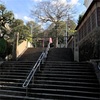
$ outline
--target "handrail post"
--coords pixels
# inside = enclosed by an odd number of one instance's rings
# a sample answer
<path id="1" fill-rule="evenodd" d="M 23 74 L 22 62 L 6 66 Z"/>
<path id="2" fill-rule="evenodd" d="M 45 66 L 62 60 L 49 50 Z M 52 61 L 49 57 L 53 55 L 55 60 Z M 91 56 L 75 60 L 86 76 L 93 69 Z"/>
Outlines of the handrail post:
<path id="1" fill-rule="evenodd" d="M 32 86 L 34 83 L 34 77 L 33 75 L 32 82 Z"/>
<path id="2" fill-rule="evenodd" d="M 28 95 L 28 87 L 26 87 L 26 98 Z"/>
<path id="3" fill-rule="evenodd" d="M 40 73 L 41 70 L 40 69 L 40 64 L 38 69 Z"/>

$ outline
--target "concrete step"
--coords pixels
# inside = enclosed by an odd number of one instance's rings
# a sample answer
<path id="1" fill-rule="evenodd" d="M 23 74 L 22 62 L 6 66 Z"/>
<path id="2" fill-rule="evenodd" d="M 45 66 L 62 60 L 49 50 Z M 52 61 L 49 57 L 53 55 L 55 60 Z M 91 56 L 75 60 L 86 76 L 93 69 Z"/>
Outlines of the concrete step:
<path id="1" fill-rule="evenodd" d="M 77 71 L 70 70 L 72 71 L 50 71 L 44 70 L 40 72 L 43 73 L 47 74 L 45 73 L 50 74 L 48 73 L 52 74 L 56 73 L 54 74 L 66 74 L 64 75 L 69 74 L 82 75 L 93 75 L 95 74 L 90 71 L 84 72 L 85 71 L 81 72 Z"/>
<path id="2" fill-rule="evenodd" d="M 38 72 L 34 75 L 36 76 L 37 76 L 37 77 L 41 75 L 41 76 L 52 77 L 60 77 L 73 78 L 88 78 L 86 79 L 90 78 L 94 78 L 93 79 L 97 77 L 91 74 L 91 75 L 86 74 L 88 75 L 82 74 L 76 74 L 76 75 L 73 73 L 68 73 L 64 74 L 60 73 L 59 74 L 55 73 L 44 73 Z"/>
<path id="3" fill-rule="evenodd" d="M 70 66 L 68 65 L 75 66 L 77 65 L 78 67 L 79 65 L 83 66 L 88 65 L 89 66 L 91 65 L 87 62 L 79 62 L 69 61 L 71 62 L 67 61 L 46 61 L 45 65 L 66 65 Z"/>
<path id="4" fill-rule="evenodd" d="M 10 82 L 0 81 L 0 86 L 17 86 L 21 87 L 23 83 L 24 82 L 19 82 L 21 83 L 17 82 L 19 83 L 15 82 Z"/>
<path id="5" fill-rule="evenodd" d="M 36 79 L 34 80 L 53 80 L 57 81 L 55 80 L 62 81 L 68 81 L 81 82 L 85 82 L 92 83 L 90 82 L 94 83 L 98 83 L 98 81 L 96 79 L 88 78 L 89 79 L 85 78 L 69 78 L 63 77 L 65 78 L 61 77 L 49 77 L 43 76 L 39 76 L 34 78 Z"/>
<path id="6" fill-rule="evenodd" d="M 59 89 L 52 89 L 46 88 L 48 89 L 44 88 L 29 88 L 29 93 L 39 93 L 43 94 L 41 93 L 48 94 L 46 93 L 51 94 L 49 93 L 57 95 L 63 95 L 61 96 L 66 95 L 70 95 L 74 96 L 73 95 L 78 96 L 91 97 L 95 97 L 93 98 L 99 97 L 99 93 L 97 92 L 90 92 L 78 90 L 77 91 L 73 90 L 69 90 L 65 89 L 67 90 Z"/>
<path id="7" fill-rule="evenodd" d="M 26 73 L 22 72 L 24 73 L 20 72 L 16 72 L 18 71 L 14 72 L 2 72 L 1 75 L 10 75 L 8 74 L 13 75 L 20 75 L 21 76 L 22 75 L 27 76 L 29 73 L 30 72 Z"/>
<path id="8" fill-rule="evenodd" d="M 26 65 L 21 66 L 23 65 L 18 66 L 20 65 L 13 67 L 8 67 L 6 66 L 3 68 L 0 67 L 0 70 L 14 70 L 12 69 L 19 70 L 17 69 L 22 70 L 31 70 L 33 66 L 26 66 L 28 65 L 24 66 Z"/>
<path id="9" fill-rule="evenodd" d="M 90 92 L 88 91 L 95 92 L 99 92 L 99 88 L 98 87 L 94 87 L 90 86 L 92 87 L 89 86 L 85 87 L 87 86 L 82 86 L 70 85 L 71 84 L 67 85 L 60 84 L 60 85 L 55 84 L 57 85 L 53 84 L 44 84 L 40 83 L 42 84 L 37 84 L 31 85 L 30 83 L 29 87 L 32 88 L 44 88 L 48 89 L 46 88 L 51 89 L 57 89 L 70 90 L 77 90 L 75 91 L 79 90 L 83 91 L 87 91 Z"/>
<path id="10" fill-rule="evenodd" d="M 57 68 L 53 67 L 43 67 L 42 66 L 41 71 L 47 70 L 45 71 L 72 71 L 76 72 L 76 71 L 80 72 L 84 72 L 82 71 L 86 72 L 90 71 L 88 72 L 94 72 L 93 69 L 92 69 L 88 68 L 90 69 L 84 68 L 75 68 L 77 67 L 72 68 L 68 67 L 70 68 L 66 67 L 68 68 L 64 67 L 66 68 L 61 67 L 63 68 L 55 67 Z"/>
<path id="11" fill-rule="evenodd" d="M 29 94 L 30 96 L 34 96 L 34 97 L 40 97 L 40 99 L 39 100 L 42 100 L 42 99 L 45 100 L 45 99 L 48 100 L 51 99 L 51 100 L 99 100 L 99 97 L 86 97 L 86 96 L 76 96 L 76 95 L 68 95 L 67 93 L 66 95 L 62 94 L 61 95 L 60 94 L 56 94 L 58 92 L 56 91 L 56 93 L 54 94 L 54 93 L 31 93 L 31 94 Z M 46 98 L 44 99 L 44 98 Z M 48 99 L 48 98 L 50 98 Z"/>
<path id="12" fill-rule="evenodd" d="M 1 90 L 0 88 L 0 95 L 4 95 L 2 94 L 7 95 L 20 96 L 26 96 L 26 92 L 15 90 Z"/>
<path id="13" fill-rule="evenodd" d="M 9 73 L 15 72 L 16 73 L 17 72 L 22 73 L 20 72 L 27 73 L 28 73 L 32 70 L 26 70 L 22 69 L 24 70 L 17 69 L 13 69 L 11 70 L 5 70 L 1 72 L 0 73 L 2 73 L 11 72 Z"/>
<path id="14" fill-rule="evenodd" d="M 22 92 L 26 92 L 26 88 L 24 88 L 21 86 L 9 86 L 4 85 L 0 86 L 0 91 L 4 91 L 3 90 L 7 91 L 11 90 L 12 92 L 13 90 L 16 91 L 14 90 Z"/>
<path id="15" fill-rule="evenodd" d="M 0 82 L 14 82 L 19 83 L 20 82 L 24 82 L 25 79 L 18 79 L 20 78 L 17 79 L 13 78 L 15 79 L 11 78 L 0 78 Z"/>
<path id="16" fill-rule="evenodd" d="M 42 84 L 40 83 L 44 84 L 48 84 L 61 85 L 61 84 L 65 85 L 78 86 L 83 86 L 90 87 L 88 86 L 92 87 L 96 87 L 99 88 L 99 84 L 98 83 L 94 83 L 84 82 L 72 81 L 73 80 L 69 81 L 71 80 L 67 81 L 59 81 L 55 80 L 57 81 L 53 80 L 35 80 L 35 84 Z"/>
<path id="17" fill-rule="evenodd" d="M 50 64 L 46 64 L 45 67 L 56 67 L 54 68 L 58 67 L 62 67 L 60 68 L 64 67 L 68 68 L 66 67 L 70 68 L 68 67 L 72 68 L 76 67 L 74 68 L 89 68 L 90 69 L 94 67 L 90 66 L 92 67 L 85 65 L 76 65 L 72 64 L 74 65 L 70 65 L 64 64 L 66 65 L 60 64 L 56 64 L 58 65 L 52 64 L 54 65 Z"/>
<path id="18" fill-rule="evenodd" d="M 0 75 L 0 78 L 12 78 L 13 80 L 13 78 L 17 79 L 18 78 L 22 79 L 26 79 L 26 76 L 25 75 L 21 76 L 17 75 Z"/>
<path id="19" fill-rule="evenodd" d="M 48 98 L 47 99 L 45 98 L 33 97 L 24 96 L 20 96 L 10 95 L 0 94 L 0 100 L 53 100 Z"/>

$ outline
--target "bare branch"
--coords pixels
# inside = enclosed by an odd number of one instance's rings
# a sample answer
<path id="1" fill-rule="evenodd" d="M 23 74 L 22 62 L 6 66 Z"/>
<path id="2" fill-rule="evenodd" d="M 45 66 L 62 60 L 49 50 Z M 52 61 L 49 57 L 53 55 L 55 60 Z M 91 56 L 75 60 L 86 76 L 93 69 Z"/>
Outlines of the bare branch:
<path id="1" fill-rule="evenodd" d="M 37 18 L 39 18 L 40 21 L 44 22 L 48 22 L 49 21 L 54 23 L 58 21 L 67 19 L 69 13 L 70 15 L 71 13 L 71 6 L 69 4 L 65 4 L 57 1 L 60 1 L 58 0 L 54 0 L 51 2 L 52 1 L 47 1 L 39 2 L 35 8 L 35 9 L 32 10 L 32 15 Z"/>

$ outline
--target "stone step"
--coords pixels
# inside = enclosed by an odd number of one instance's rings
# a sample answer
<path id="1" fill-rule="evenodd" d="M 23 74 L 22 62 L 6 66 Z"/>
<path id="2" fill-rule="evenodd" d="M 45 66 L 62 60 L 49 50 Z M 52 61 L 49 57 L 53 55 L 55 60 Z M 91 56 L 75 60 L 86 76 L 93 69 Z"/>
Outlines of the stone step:
<path id="1" fill-rule="evenodd" d="M 0 95 L 4 95 L 2 94 L 7 95 L 20 96 L 26 96 L 26 92 L 25 91 L 13 90 L 15 89 L 11 90 L 7 89 L 9 90 L 1 90 L 0 88 Z"/>
<path id="2" fill-rule="evenodd" d="M 59 74 L 55 73 L 44 73 L 38 72 L 34 75 L 36 76 L 40 76 L 41 74 L 41 76 L 52 77 L 60 77 L 73 78 L 88 78 L 86 79 L 90 78 L 94 78 L 93 79 L 97 77 L 91 74 L 91 75 L 86 74 L 88 75 L 83 74 L 79 74 L 69 73 L 64 74 L 60 73 Z"/>
<path id="3" fill-rule="evenodd" d="M 43 76 L 42 76 L 35 77 L 35 80 L 53 80 L 57 81 L 55 80 L 60 81 L 68 81 L 81 82 L 85 82 L 92 83 L 90 82 L 94 83 L 98 83 L 97 79 L 87 78 L 89 79 L 85 78 L 69 78 L 63 77 L 65 78 L 61 77 L 49 77 Z"/>
<path id="4" fill-rule="evenodd" d="M 44 70 L 39 73 L 41 73 L 50 74 L 48 73 L 52 74 L 56 73 L 54 74 L 66 74 L 64 75 L 68 74 L 72 74 L 73 76 L 73 74 L 78 75 L 94 75 L 95 73 L 90 72 L 92 71 L 83 72 L 85 71 L 81 72 L 77 71 L 70 70 L 72 71 L 50 71 Z"/>
<path id="5" fill-rule="evenodd" d="M 72 95 L 64 94 L 66 95 L 62 94 L 63 95 L 57 94 L 57 90 L 55 94 L 53 93 L 33 93 L 29 94 L 30 96 L 39 97 L 41 98 L 38 100 L 43 100 L 41 99 L 46 100 L 44 99 L 48 100 L 50 99 L 53 100 L 99 100 L 99 97 L 92 97 L 80 96 Z"/>
<path id="6" fill-rule="evenodd" d="M 12 90 L 16 91 L 14 90 L 22 92 L 26 92 L 26 88 L 24 88 L 21 86 L 12 86 L 0 85 L 0 89 L 1 91 L 3 90 L 10 91 L 8 90 L 14 91 Z"/>
<path id="7" fill-rule="evenodd" d="M 22 96 L 9 95 L 1 94 L 0 95 L 0 100 L 51 100 L 53 99 L 46 98 L 42 98 L 36 97 L 38 98 L 34 97 Z"/>
<path id="8" fill-rule="evenodd" d="M 16 69 L 23 70 L 31 70 L 34 65 L 32 66 L 26 66 L 28 65 L 24 66 L 20 65 L 21 66 L 10 67 L 6 67 L 8 66 L 1 68 L 0 66 L 0 70 L 14 70 L 12 69 L 18 70 Z"/>
<path id="9" fill-rule="evenodd" d="M 23 83 L 23 82 L 18 83 L 20 82 L 16 83 L 18 82 L 10 82 L 0 81 L 0 86 L 9 86 L 7 87 L 12 86 L 18 86 L 16 87 L 20 86 L 21 87 Z"/>
<path id="10" fill-rule="evenodd" d="M 98 87 L 94 87 L 90 86 L 92 87 L 89 86 L 85 87 L 87 86 L 82 86 L 72 85 L 68 84 L 70 85 L 66 85 L 60 84 L 61 85 L 49 84 L 44 84 L 40 83 L 42 84 L 37 84 L 31 85 L 30 83 L 29 87 L 32 88 L 44 88 L 48 89 L 46 88 L 51 89 L 57 89 L 70 90 L 77 90 L 75 91 L 79 90 L 84 91 L 99 92 L 99 88 Z"/>
<path id="11" fill-rule="evenodd" d="M 13 78 L 17 79 L 15 78 L 25 79 L 26 77 L 24 74 L 23 76 L 21 75 L 22 76 L 16 75 L 0 75 L 0 78 Z"/>
<path id="12" fill-rule="evenodd" d="M 17 73 L 13 72 L 7 72 L 9 73 L 5 72 L 2 72 L 2 75 L 10 75 L 8 74 L 13 75 L 21 75 L 19 76 L 23 75 L 26 76 L 30 73 L 28 72 L 29 73 L 19 72 L 15 72 Z"/>
<path id="13" fill-rule="evenodd" d="M 89 72 L 87 71 L 94 72 L 93 70 L 89 68 L 90 69 L 84 68 L 74 68 L 76 67 L 72 68 L 68 67 L 70 68 L 61 68 L 57 67 L 59 68 L 52 67 L 48 68 L 50 67 L 45 67 L 43 68 L 42 66 L 41 71 L 47 70 L 48 71 L 74 71 L 75 72 L 76 71 L 81 72 L 85 71 L 83 72 Z"/>
<path id="14" fill-rule="evenodd" d="M 67 61 L 48 61 L 48 60 L 44 63 L 47 65 L 51 64 L 52 65 L 90 65 L 90 63 L 86 62 L 79 62 L 69 61 L 71 62 Z"/>
<path id="15" fill-rule="evenodd" d="M 75 90 L 69 90 L 65 89 L 67 90 L 59 89 L 52 89 L 46 88 L 48 89 L 44 88 L 29 88 L 29 93 L 46 93 L 50 94 L 51 93 L 57 95 L 70 95 L 74 96 L 72 95 L 79 96 L 92 97 L 99 97 L 99 93 L 97 92 L 93 92 L 89 91 L 91 92 L 78 90 L 77 91 Z"/>
<path id="16" fill-rule="evenodd" d="M 68 80 L 70 81 L 59 81 L 55 80 L 57 81 L 53 80 L 35 80 L 35 82 L 33 83 L 38 84 L 42 84 L 40 83 L 44 84 L 48 84 L 61 85 L 61 84 L 65 85 L 78 86 L 83 86 L 90 87 L 88 86 L 93 87 L 97 87 L 98 89 L 99 85 L 98 83 L 93 83 L 85 82 L 81 82 L 75 81 L 77 82 L 73 81 Z"/>
<path id="17" fill-rule="evenodd" d="M 1 81 L 6 82 L 18 82 L 16 83 L 20 82 L 24 82 L 25 79 L 21 79 L 17 78 L 19 79 L 11 78 L 0 78 L 0 82 L 3 82 Z"/>
<path id="18" fill-rule="evenodd" d="M 13 69 L 11 70 L 5 70 L 1 72 L 0 73 L 2 73 L 11 72 L 9 73 L 15 72 L 16 73 L 17 72 L 22 73 L 20 72 L 27 73 L 28 73 L 32 70 L 26 70 L 22 69 L 24 70 L 17 69 Z"/>

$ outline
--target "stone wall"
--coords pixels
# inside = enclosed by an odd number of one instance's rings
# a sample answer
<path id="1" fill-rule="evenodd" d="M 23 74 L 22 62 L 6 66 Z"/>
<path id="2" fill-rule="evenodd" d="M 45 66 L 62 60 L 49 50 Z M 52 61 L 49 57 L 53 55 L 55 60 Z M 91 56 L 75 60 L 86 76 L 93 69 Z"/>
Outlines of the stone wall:
<path id="1" fill-rule="evenodd" d="M 100 59 L 100 28 L 98 28 L 94 31 L 92 31 L 94 32 L 90 34 L 85 40 L 85 41 L 80 44 L 79 49 L 79 55 L 80 61 L 86 61 L 92 59 Z"/>

